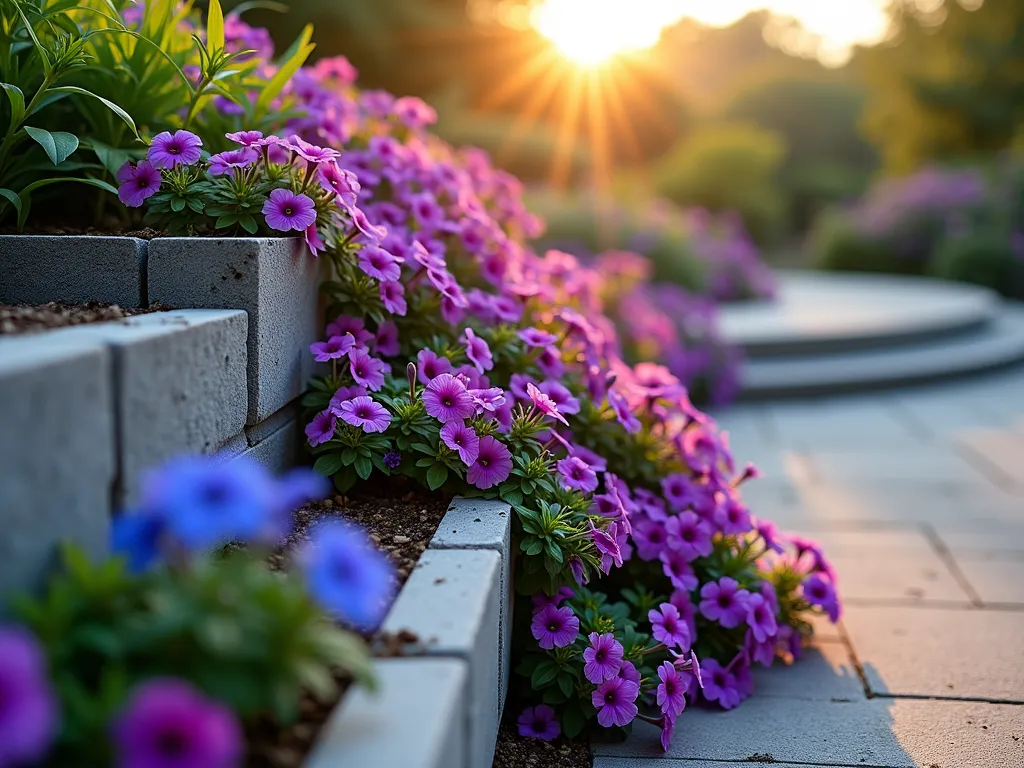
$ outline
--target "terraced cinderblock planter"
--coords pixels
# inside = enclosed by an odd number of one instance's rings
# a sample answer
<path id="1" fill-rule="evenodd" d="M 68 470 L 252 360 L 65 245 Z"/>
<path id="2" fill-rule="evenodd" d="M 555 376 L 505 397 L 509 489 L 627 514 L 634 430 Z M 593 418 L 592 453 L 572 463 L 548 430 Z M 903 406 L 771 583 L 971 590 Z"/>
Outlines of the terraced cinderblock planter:
<path id="1" fill-rule="evenodd" d="M 301 395 L 315 365 L 307 348 L 320 336 L 319 291 L 322 263 L 311 256 L 300 240 L 281 238 L 158 238 L 150 241 L 148 251 L 148 301 L 180 308 L 216 308 L 245 310 L 249 316 L 248 357 L 249 403 L 246 424 L 253 425 L 261 422 Z"/>
<path id="2" fill-rule="evenodd" d="M 504 503 L 456 499 L 442 521 L 435 536 L 393 604 L 381 631 L 416 638 L 405 645 L 402 656 L 375 661 L 382 689 L 375 695 L 356 689 L 337 706 L 306 764 L 307 768 L 328 768 L 345 765 L 385 768 L 486 768 L 491 765 L 507 686 L 511 613 L 511 508 Z"/>
<path id="3" fill-rule="evenodd" d="M 182 309 L 236 309 L 248 312 L 248 401 L 246 423 L 251 426 L 259 424 L 299 397 L 312 373 L 314 364 L 307 347 L 319 338 L 322 319 L 318 305 L 322 263 L 311 256 L 299 238 L 235 238 L 173 237 L 149 239 L 106 236 L 13 235 L 0 237 L 0 303 L 45 303 L 51 301 L 82 303 L 93 300 L 139 309 L 160 304 Z"/>
<path id="4" fill-rule="evenodd" d="M 119 321 L 0 338 L 0 529 L 0 593 L 35 586 L 47 568 L 60 540 L 71 540 L 96 557 L 105 553 L 113 512 L 136 500 L 139 481 L 145 470 L 181 453 L 247 454 L 279 471 L 294 454 L 287 438 L 296 434 L 294 414 L 288 410 L 247 431 L 247 313 L 238 310 L 179 310 L 130 317 Z"/>
<path id="5" fill-rule="evenodd" d="M 39 304 L 55 301 L 74 303 L 97 301 L 133 308 L 147 307 L 147 241 L 140 238 L 113 236 L 27 235 L 0 235 L 0 304 Z"/>

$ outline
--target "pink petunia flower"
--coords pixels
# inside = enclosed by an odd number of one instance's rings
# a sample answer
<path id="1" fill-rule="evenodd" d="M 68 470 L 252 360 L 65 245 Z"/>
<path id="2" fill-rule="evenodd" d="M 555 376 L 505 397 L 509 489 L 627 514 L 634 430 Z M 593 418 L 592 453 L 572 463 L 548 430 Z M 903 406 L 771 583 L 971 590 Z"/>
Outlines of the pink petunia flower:
<path id="1" fill-rule="evenodd" d="M 336 417 L 330 408 L 317 414 L 310 423 L 306 425 L 305 432 L 309 445 L 315 447 L 329 441 L 333 436 L 336 424 Z"/>
<path id="2" fill-rule="evenodd" d="M 118 170 L 117 179 L 121 184 L 118 189 L 118 197 L 122 203 L 129 207 L 140 207 L 146 199 L 157 193 L 161 183 L 161 174 L 149 161 L 141 161 L 136 167 L 127 162 Z"/>
<path id="3" fill-rule="evenodd" d="M 361 428 L 366 433 L 384 432 L 389 426 L 391 419 L 390 413 L 381 405 L 368 396 L 361 396 L 342 402 L 337 410 L 341 419 L 347 423 Z"/>
<path id="4" fill-rule="evenodd" d="M 200 159 L 201 155 L 202 140 L 196 135 L 188 131 L 181 129 L 172 134 L 166 131 L 157 134 L 152 140 L 146 156 L 148 161 L 156 168 L 173 168 L 179 165 L 192 165 Z"/>
<path id="5" fill-rule="evenodd" d="M 461 421 L 472 416 L 476 409 L 476 404 L 462 381 L 448 373 L 442 373 L 432 378 L 425 388 L 422 397 L 427 413 L 443 423 L 454 421 Z"/>
<path id="6" fill-rule="evenodd" d="M 480 440 L 475 431 L 471 428 L 456 420 L 445 424 L 440 431 L 440 437 L 447 447 L 458 452 L 460 459 L 467 467 L 472 465 L 478 458 Z"/>
<path id="7" fill-rule="evenodd" d="M 384 362 L 371 356 L 365 350 L 356 350 L 349 354 L 350 371 L 356 383 L 374 392 L 380 390 L 384 383 Z"/>

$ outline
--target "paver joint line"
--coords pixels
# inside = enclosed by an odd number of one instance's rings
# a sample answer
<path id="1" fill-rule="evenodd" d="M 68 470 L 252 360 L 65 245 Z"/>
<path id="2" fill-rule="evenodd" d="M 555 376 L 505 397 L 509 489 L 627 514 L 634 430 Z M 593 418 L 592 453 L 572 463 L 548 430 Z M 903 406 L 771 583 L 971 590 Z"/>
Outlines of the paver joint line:
<path id="1" fill-rule="evenodd" d="M 969 597 L 972 603 L 978 607 L 983 607 L 983 602 L 980 596 L 958 565 L 948 548 L 931 525 L 927 523 L 921 523 L 921 534 L 927 539 L 935 552 L 950 573 Z"/>

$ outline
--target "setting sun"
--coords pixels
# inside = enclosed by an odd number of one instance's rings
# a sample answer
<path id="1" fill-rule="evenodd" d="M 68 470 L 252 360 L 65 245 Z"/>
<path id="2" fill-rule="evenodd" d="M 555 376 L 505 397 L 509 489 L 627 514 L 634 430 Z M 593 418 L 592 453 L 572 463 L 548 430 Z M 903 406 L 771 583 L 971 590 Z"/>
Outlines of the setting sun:
<path id="1" fill-rule="evenodd" d="M 662 29 L 679 17 L 679 4 L 673 0 L 634 0 L 626 5 L 620 0 L 548 0 L 534 8 L 532 22 L 534 27 L 554 44 L 564 56 L 579 64 L 586 66 L 598 65 L 621 53 L 649 48 L 658 41 Z"/>

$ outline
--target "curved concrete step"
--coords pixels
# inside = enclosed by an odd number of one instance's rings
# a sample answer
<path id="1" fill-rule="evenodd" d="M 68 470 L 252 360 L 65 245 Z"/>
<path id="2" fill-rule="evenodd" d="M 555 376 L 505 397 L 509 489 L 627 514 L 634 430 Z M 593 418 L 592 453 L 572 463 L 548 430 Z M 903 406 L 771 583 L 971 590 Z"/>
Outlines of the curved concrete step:
<path id="1" fill-rule="evenodd" d="M 973 286 L 925 278 L 816 272 L 782 271 L 779 275 L 780 295 L 772 302 L 750 302 L 723 306 L 720 317 L 720 327 L 726 341 L 744 348 L 749 358 L 829 354 L 847 351 L 902 346 L 975 332 L 993 320 L 1002 305 L 999 297 L 991 291 Z"/>
<path id="2" fill-rule="evenodd" d="M 747 360 L 741 370 L 742 400 L 782 398 L 868 390 L 959 376 L 1010 365 L 1024 360 L 1024 305 L 1006 302 L 998 304 L 994 319 L 974 332 L 925 341 L 912 346 L 855 350 L 815 355 L 801 354 L 788 357 L 754 357 Z"/>

